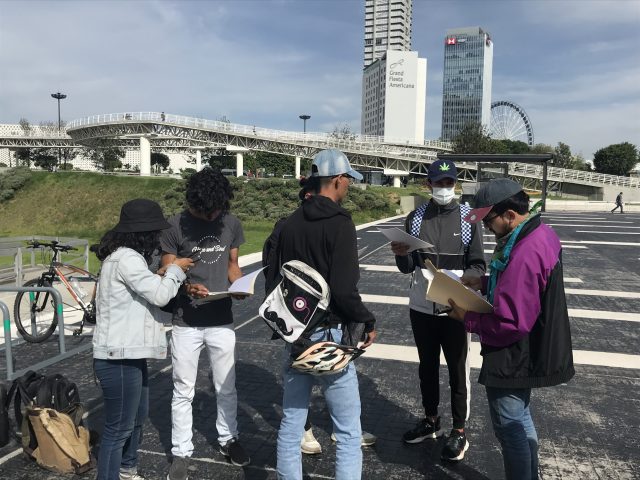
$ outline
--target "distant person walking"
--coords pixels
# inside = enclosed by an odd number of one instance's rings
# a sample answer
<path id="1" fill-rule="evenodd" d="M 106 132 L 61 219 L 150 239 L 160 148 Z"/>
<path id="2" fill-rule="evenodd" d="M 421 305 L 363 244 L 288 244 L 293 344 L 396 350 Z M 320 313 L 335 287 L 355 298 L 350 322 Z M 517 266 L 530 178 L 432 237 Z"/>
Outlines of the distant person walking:
<path id="1" fill-rule="evenodd" d="M 623 192 L 620 192 L 617 196 L 615 200 L 615 208 L 611 210 L 611 213 L 614 213 L 619 207 L 620 209 L 620 213 L 624 213 L 623 210 Z"/>

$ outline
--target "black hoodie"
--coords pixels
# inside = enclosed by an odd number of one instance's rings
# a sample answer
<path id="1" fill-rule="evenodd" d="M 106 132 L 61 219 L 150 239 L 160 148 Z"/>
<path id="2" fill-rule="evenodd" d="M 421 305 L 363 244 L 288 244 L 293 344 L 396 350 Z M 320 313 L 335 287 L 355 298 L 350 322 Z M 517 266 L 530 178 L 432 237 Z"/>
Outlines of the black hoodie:
<path id="1" fill-rule="evenodd" d="M 290 260 L 299 260 L 311 266 L 323 276 L 329 285 L 331 296 L 330 309 L 333 323 L 361 322 L 367 324 L 365 331 L 373 331 L 375 319 L 371 312 L 365 307 L 358 291 L 359 269 L 356 232 L 354 224 L 349 213 L 332 200 L 321 195 L 316 195 L 306 200 L 284 223 L 278 241 L 278 254 L 273 256 L 278 265 L 270 265 L 269 269 L 279 269 L 280 265 Z"/>

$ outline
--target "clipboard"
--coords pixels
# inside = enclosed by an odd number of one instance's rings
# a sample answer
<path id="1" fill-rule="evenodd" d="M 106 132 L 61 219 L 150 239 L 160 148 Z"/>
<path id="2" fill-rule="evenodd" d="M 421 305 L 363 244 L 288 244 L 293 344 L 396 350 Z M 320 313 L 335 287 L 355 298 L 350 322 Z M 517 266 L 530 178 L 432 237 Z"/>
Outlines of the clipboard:
<path id="1" fill-rule="evenodd" d="M 433 248 L 433 245 L 414 236 L 396 227 L 392 228 L 379 228 L 378 231 L 384 235 L 388 240 L 403 243 L 410 246 L 409 252 L 419 249 L 426 249 Z"/>
<path id="2" fill-rule="evenodd" d="M 466 310 L 481 313 L 489 313 L 493 312 L 493 306 L 488 302 L 477 292 L 467 287 L 460 282 L 460 278 L 452 272 L 437 269 L 429 260 L 425 260 L 425 267 L 422 272 L 427 282 L 426 298 L 431 301 L 440 304 L 448 306 L 450 298 L 458 305 Z"/>

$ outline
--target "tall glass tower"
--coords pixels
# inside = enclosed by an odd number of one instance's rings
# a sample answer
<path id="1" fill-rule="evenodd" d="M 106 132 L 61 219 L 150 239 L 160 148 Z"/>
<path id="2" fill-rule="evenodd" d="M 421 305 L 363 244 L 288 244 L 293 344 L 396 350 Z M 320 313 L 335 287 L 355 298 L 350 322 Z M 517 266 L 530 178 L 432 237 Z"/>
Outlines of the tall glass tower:
<path id="1" fill-rule="evenodd" d="M 412 5 L 412 0 L 365 0 L 365 23 L 364 68 L 379 58 L 388 50 L 411 51 Z"/>
<path id="2" fill-rule="evenodd" d="M 442 129 L 441 137 L 442 141 L 451 141 L 465 124 L 472 122 L 480 122 L 488 129 L 491 116 L 491 98 L 493 43 L 488 32 L 479 27 L 466 27 L 447 30 L 445 40 L 445 52 L 443 84 Z"/>

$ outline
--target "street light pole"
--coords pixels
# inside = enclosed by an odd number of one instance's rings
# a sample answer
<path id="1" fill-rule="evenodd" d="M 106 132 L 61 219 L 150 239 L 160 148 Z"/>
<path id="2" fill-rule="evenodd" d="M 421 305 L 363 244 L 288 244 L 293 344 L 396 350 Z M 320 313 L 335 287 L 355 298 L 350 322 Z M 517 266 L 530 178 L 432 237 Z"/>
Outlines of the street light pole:
<path id="1" fill-rule="evenodd" d="M 306 121 L 310 119 L 311 118 L 310 115 L 304 114 L 302 115 L 300 115 L 299 118 L 303 120 L 303 132 L 306 133 Z"/>
<path id="2" fill-rule="evenodd" d="M 68 96 L 57 91 L 57 93 L 51 94 L 51 97 L 57 99 L 58 107 L 58 131 L 60 137 L 61 129 L 61 121 L 60 104 L 60 100 L 64 99 Z M 58 165 L 60 165 L 61 161 L 61 150 L 59 146 L 58 151 Z"/>

